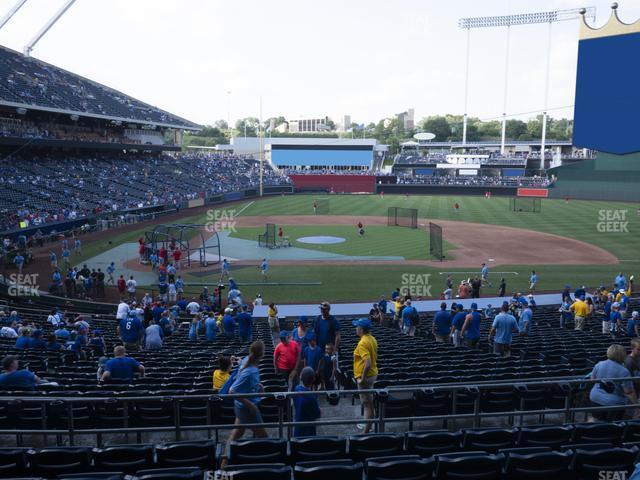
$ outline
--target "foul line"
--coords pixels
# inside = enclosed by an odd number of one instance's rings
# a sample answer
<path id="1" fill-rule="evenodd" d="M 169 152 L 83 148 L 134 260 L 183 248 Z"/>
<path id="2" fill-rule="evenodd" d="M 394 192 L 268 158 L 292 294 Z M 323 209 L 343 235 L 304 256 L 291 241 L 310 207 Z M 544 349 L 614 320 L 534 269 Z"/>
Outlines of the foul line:
<path id="1" fill-rule="evenodd" d="M 240 216 L 243 211 L 254 203 L 254 201 L 251 201 L 251 202 L 247 204 L 243 207 L 236 213 L 235 212 L 235 216 Z"/>
<path id="2" fill-rule="evenodd" d="M 476 271 L 452 271 L 448 272 L 447 271 L 443 272 L 439 272 L 438 274 L 440 275 L 447 274 L 480 274 L 480 272 Z M 493 271 L 489 273 L 500 274 L 510 274 L 519 275 L 519 273 L 517 272 L 511 272 L 507 271 L 503 272 L 497 271 Z"/>

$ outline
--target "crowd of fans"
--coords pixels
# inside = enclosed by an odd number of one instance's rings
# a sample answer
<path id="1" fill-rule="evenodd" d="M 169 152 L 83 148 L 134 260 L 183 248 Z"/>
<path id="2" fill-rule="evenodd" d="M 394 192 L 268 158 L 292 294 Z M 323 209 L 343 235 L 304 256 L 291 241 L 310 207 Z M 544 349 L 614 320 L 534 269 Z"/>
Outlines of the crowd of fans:
<path id="1" fill-rule="evenodd" d="M 190 127 L 196 126 L 185 120 L 102 85 L 31 57 L 26 57 L 19 53 L 5 48 L 0 48 L 0 79 L 1 77 L 0 99 L 10 102 L 83 112 L 121 118 Z"/>
<path id="2" fill-rule="evenodd" d="M 477 186 L 495 186 L 518 187 L 547 187 L 552 183 L 548 178 L 539 176 L 523 177 L 525 176 L 511 177 L 489 176 L 464 176 L 442 175 L 419 175 L 415 176 L 409 175 L 398 175 L 397 179 L 397 183 L 410 185 L 414 184 L 427 185 Z"/>
<path id="3" fill-rule="evenodd" d="M 28 225 L 36 225 L 63 220 L 81 218 L 92 214 L 161 205 L 175 206 L 187 200 L 236 191 L 257 186 L 259 182 L 259 164 L 253 160 L 229 155 L 191 153 L 172 155 L 107 154 L 77 155 L 19 158 L 15 156 L 0 161 L 0 231 L 17 227 L 21 221 L 27 221 Z M 288 184 L 289 179 L 266 166 L 263 172 L 263 184 L 268 185 Z"/>

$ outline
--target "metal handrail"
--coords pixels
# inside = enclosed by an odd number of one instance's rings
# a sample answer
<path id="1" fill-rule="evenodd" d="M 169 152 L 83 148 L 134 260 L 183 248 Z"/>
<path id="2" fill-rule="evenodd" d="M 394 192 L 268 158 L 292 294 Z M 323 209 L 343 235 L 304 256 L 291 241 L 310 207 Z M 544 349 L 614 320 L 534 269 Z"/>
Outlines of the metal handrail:
<path id="1" fill-rule="evenodd" d="M 566 423 L 571 423 L 577 413 L 600 411 L 619 411 L 634 407 L 630 405 L 595 407 L 573 406 L 574 388 L 568 390 L 563 408 L 535 410 L 515 409 L 506 411 L 484 412 L 480 409 L 482 392 L 492 388 L 531 386 L 578 385 L 584 390 L 588 385 L 604 381 L 640 381 L 640 377 L 629 377 L 595 380 L 588 378 L 559 378 L 553 379 L 493 382 L 472 382 L 453 384 L 390 387 L 382 389 L 290 392 L 270 392 L 247 394 L 224 394 L 160 396 L 156 397 L 142 396 L 108 397 L 54 397 L 14 396 L 0 397 L 1 401 L 17 401 L 40 404 L 44 415 L 48 402 L 61 401 L 67 407 L 67 429 L 0 429 L 0 435 L 15 435 L 20 446 L 23 434 L 69 436 L 69 445 L 74 445 L 74 437 L 78 435 L 96 435 L 100 446 L 102 435 L 115 433 L 140 436 L 145 433 L 174 431 L 176 440 L 180 440 L 183 430 L 215 432 L 216 440 L 220 431 L 241 427 L 277 428 L 280 437 L 291 438 L 291 427 L 366 424 L 376 425 L 379 432 L 384 432 L 387 424 L 433 420 L 458 421 L 472 419 L 475 427 L 479 427 L 482 419 L 492 417 L 517 417 L 521 419 L 528 415 L 544 415 L 563 414 Z M 206 424 L 196 425 L 185 425 L 180 422 L 180 404 L 185 401 L 220 399 L 253 398 L 251 397 L 274 398 L 278 406 L 278 421 L 258 424 L 216 424 L 212 422 L 208 411 Z M 373 393 L 378 402 L 378 416 L 371 419 L 357 418 L 339 418 L 306 422 L 285 421 L 285 412 L 291 412 L 293 398 L 308 395 L 320 396 L 335 393 L 346 397 L 363 393 Z M 452 395 L 452 413 L 424 416 L 386 417 L 384 406 L 390 393 L 411 393 L 425 390 L 454 392 L 468 389 L 475 387 L 473 413 L 457 413 L 456 395 Z M 123 411 L 123 427 L 81 429 L 74 424 L 73 404 L 102 403 L 110 399 L 119 401 Z M 174 416 L 172 425 L 148 427 L 130 427 L 129 405 L 136 402 L 149 402 L 155 399 L 171 399 Z"/>

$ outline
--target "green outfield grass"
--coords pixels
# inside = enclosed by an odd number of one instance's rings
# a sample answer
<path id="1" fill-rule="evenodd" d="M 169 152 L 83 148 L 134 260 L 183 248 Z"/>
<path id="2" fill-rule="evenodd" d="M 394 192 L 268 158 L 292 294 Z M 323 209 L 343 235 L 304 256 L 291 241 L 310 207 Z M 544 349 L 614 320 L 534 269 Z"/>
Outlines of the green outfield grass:
<path id="1" fill-rule="evenodd" d="M 425 260 L 430 259 L 429 253 L 429 235 L 425 230 L 399 227 L 373 226 L 365 227 L 365 236 L 360 236 L 354 226 L 335 225 L 323 226 L 311 225 L 291 226 L 287 225 L 285 231 L 293 246 L 303 248 L 352 256 L 400 256 L 408 260 L 419 259 Z M 318 235 L 342 237 L 346 242 L 334 244 L 312 244 L 297 242 L 297 238 Z M 255 241 L 259 234 L 264 232 L 264 228 L 240 227 L 231 236 Z M 450 244 L 443 242 L 444 252 L 452 248 Z"/>
<path id="2" fill-rule="evenodd" d="M 388 207 L 394 206 L 418 209 L 419 218 L 430 220 L 446 219 L 509 226 L 565 236 L 596 245 L 612 253 L 622 262 L 618 265 L 603 266 L 589 265 L 563 266 L 554 265 L 553 251 L 549 252 L 549 265 L 517 265 L 494 267 L 489 275 L 495 286 L 502 272 L 517 272 L 504 274 L 508 290 L 526 290 L 530 271 L 535 268 L 539 275 L 539 289 L 549 291 L 561 290 L 565 284 L 596 286 L 601 283 L 609 284 L 620 270 L 632 275 L 640 262 L 638 255 L 640 227 L 636 204 L 612 202 L 543 199 L 541 213 L 510 212 L 508 199 L 460 196 L 400 196 L 330 195 L 330 215 L 386 216 Z M 357 301 L 373 300 L 383 295 L 389 296 L 392 290 L 404 284 L 407 275 L 429 275 L 428 283 L 417 296 L 440 296 L 448 270 L 453 271 L 455 281 L 470 276 L 473 269 L 429 268 L 404 265 L 400 262 L 396 265 L 305 265 L 295 266 L 271 265 L 268 282 L 322 282 L 321 286 L 248 286 L 242 289 L 247 300 L 260 292 L 265 299 L 278 302 Z M 300 236 L 326 234 L 346 237 L 348 241 L 343 244 L 319 245 L 298 244 L 297 246 L 353 255 L 401 255 L 408 259 L 425 257 L 428 247 L 425 231 L 396 227 L 367 227 L 366 239 L 358 238 L 354 228 L 347 226 L 323 226 L 321 233 L 316 226 L 286 226 L 288 236 L 293 239 Z M 223 207 L 237 211 L 246 206 L 241 216 L 298 215 L 311 215 L 313 200 L 319 195 L 297 195 L 270 198 Z M 105 237 L 105 241 L 84 248 L 82 258 L 88 258 L 103 250 L 124 242 L 135 241 L 143 233 L 143 229 L 127 234 Z M 626 211 L 627 232 L 603 232 L 599 226 L 607 212 Z M 241 283 L 262 281 L 257 265 L 249 267 L 232 267 L 232 275 Z M 197 276 L 183 272 L 186 283 L 215 283 L 218 279 L 218 273 Z M 260 228 L 238 228 L 238 237 L 255 240 Z M 185 216 L 182 222 L 205 223 L 209 219 L 203 214 L 198 216 Z M 370 248 L 359 250 L 358 240 L 365 240 Z M 483 290 L 483 295 L 494 295 L 496 286 Z M 457 201 L 461 210 L 455 213 L 452 205 Z M 195 292 L 202 288 L 193 286 L 186 291 Z M 387 245 L 391 236 L 398 245 Z M 482 259 L 478 259 L 478 271 Z"/>

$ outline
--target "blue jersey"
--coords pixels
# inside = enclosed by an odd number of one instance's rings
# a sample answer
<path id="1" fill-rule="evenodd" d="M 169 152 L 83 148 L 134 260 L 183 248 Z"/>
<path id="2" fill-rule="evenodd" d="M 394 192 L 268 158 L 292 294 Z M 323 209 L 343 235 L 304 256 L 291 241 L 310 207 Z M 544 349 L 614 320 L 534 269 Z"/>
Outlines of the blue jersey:
<path id="1" fill-rule="evenodd" d="M 207 341 L 215 341 L 217 333 L 217 323 L 215 317 L 207 317 L 205 321 L 205 337 Z"/>
<path id="2" fill-rule="evenodd" d="M 480 338 L 480 330 L 481 316 L 478 311 L 470 311 L 471 319 L 470 323 L 468 327 L 465 331 L 465 338 L 469 340 L 474 340 Z"/>
<path id="3" fill-rule="evenodd" d="M 104 368 L 105 371 L 110 372 L 112 379 L 127 380 L 133 379 L 134 375 L 139 369 L 140 365 L 136 360 L 130 357 L 117 357 L 107 361 Z"/>
<path id="4" fill-rule="evenodd" d="M 228 337 L 233 337 L 235 333 L 235 322 L 232 316 L 227 314 L 223 316 L 222 323 L 224 329 L 225 335 Z"/>
<path id="5" fill-rule="evenodd" d="M 321 349 L 317 345 L 314 347 L 308 346 L 304 348 L 303 353 L 302 351 L 302 356 L 305 361 L 306 366 L 310 367 L 315 370 L 317 370 L 320 363 L 320 361 L 323 357 L 323 353 Z"/>
<path id="6" fill-rule="evenodd" d="M 19 370 L 9 373 L 4 373 L 0 375 L 0 387 L 5 390 L 10 389 L 33 390 L 36 384 L 36 377 L 32 372 L 22 369 L 24 370 Z"/>
<path id="7" fill-rule="evenodd" d="M 456 329 L 456 330 L 461 331 L 462 328 L 464 324 L 467 313 L 462 311 L 463 312 L 459 312 L 453 317 L 452 324 Z"/>
<path id="8" fill-rule="evenodd" d="M 139 318 L 130 316 L 125 319 L 121 320 L 119 324 L 120 330 L 120 335 L 123 342 L 128 343 L 135 343 L 141 338 L 144 331 L 144 327 L 142 323 Z"/>
<path id="9" fill-rule="evenodd" d="M 236 319 L 238 323 L 238 332 L 240 336 L 245 337 L 250 336 L 252 329 L 253 320 L 251 315 L 247 312 L 243 312 L 237 315 Z"/>
<path id="10" fill-rule="evenodd" d="M 445 336 L 450 334 L 452 321 L 451 315 L 447 310 L 442 310 L 437 312 L 434 318 L 434 322 L 436 335 L 441 336 Z"/>

